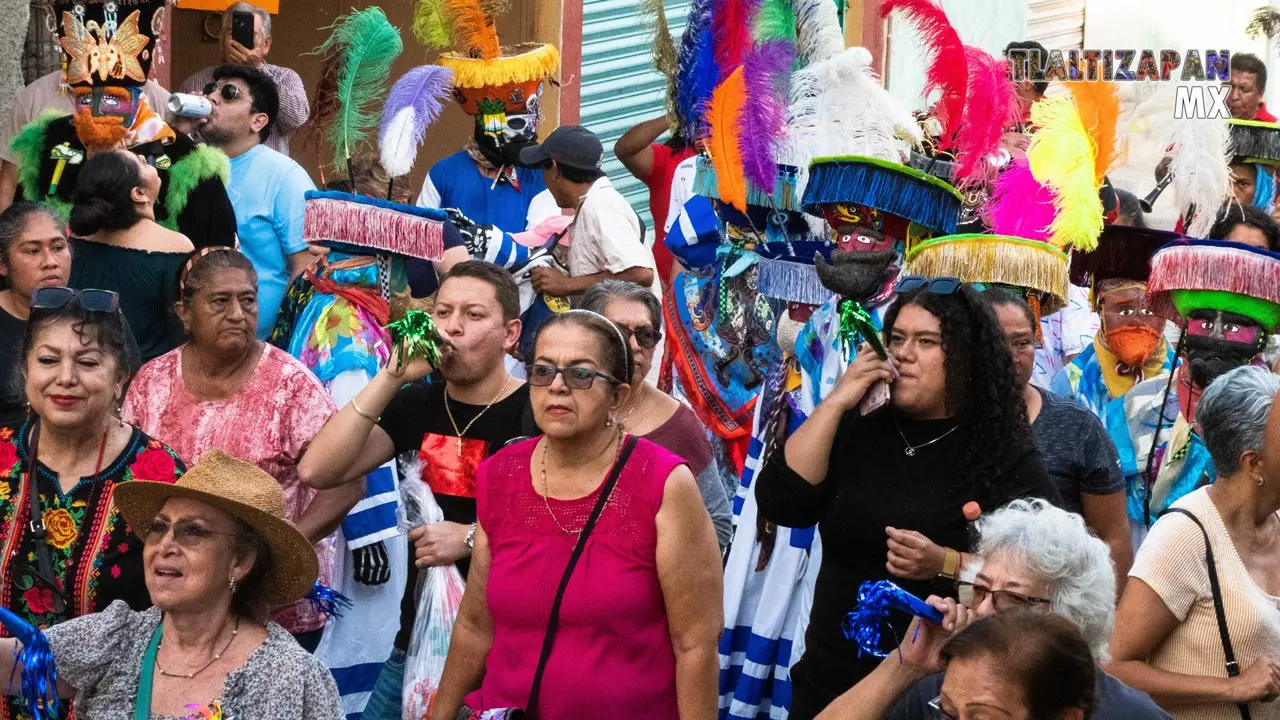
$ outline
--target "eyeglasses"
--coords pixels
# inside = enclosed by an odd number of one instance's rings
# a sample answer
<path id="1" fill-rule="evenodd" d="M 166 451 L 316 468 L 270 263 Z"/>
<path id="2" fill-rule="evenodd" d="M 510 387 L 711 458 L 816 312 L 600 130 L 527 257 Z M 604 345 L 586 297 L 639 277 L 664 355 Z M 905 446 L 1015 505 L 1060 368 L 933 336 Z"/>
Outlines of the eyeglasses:
<path id="1" fill-rule="evenodd" d="M 956 581 L 958 598 L 961 603 L 971 608 L 975 608 L 982 604 L 987 597 L 991 596 L 995 610 L 1000 611 L 1017 608 L 1023 608 L 1033 606 L 1045 606 L 1053 603 L 1050 599 L 1024 595 L 1019 593 L 1007 590 L 993 590 L 987 587 L 968 582 Z"/>
<path id="2" fill-rule="evenodd" d="M 222 532 L 211 530 L 191 521 L 183 521 L 173 524 L 158 520 L 154 520 L 143 536 L 144 543 L 150 545 L 160 543 L 168 534 L 172 527 L 175 542 L 181 546 L 190 548 L 197 546 L 215 535 L 235 537 L 239 533 Z"/>
<path id="3" fill-rule="evenodd" d="M 624 333 L 628 333 L 635 337 L 638 345 L 643 349 L 649 350 L 655 348 L 662 336 L 660 332 L 650 327 L 643 327 L 632 329 L 615 322 Z"/>
<path id="4" fill-rule="evenodd" d="M 618 383 L 616 379 L 609 375 L 583 367 L 572 367 L 564 368 L 548 365 L 530 365 L 527 372 L 529 384 L 536 387 L 546 387 L 552 385 L 557 374 L 563 374 L 565 387 L 574 390 L 586 390 L 592 387 L 594 380 L 598 377 L 610 383 Z"/>
<path id="5" fill-rule="evenodd" d="M 936 716 L 944 720 L 959 720 L 959 716 L 951 714 L 942 708 L 942 699 L 940 695 L 928 702 L 928 707 L 935 712 Z"/>
<path id="6" fill-rule="evenodd" d="M 203 90 L 203 95 L 208 96 L 218 91 L 224 101 L 234 101 L 241 97 L 241 92 L 238 86 L 230 83 L 224 83 L 220 85 L 214 81 L 206 84 Z"/>
<path id="7" fill-rule="evenodd" d="M 57 310 L 63 308 L 74 299 L 78 299 L 80 306 L 87 311 L 109 313 L 115 313 L 119 307 L 119 295 L 113 291 L 97 289 L 78 290 L 63 286 L 37 288 L 32 294 L 30 307 L 34 310 Z"/>
<path id="8" fill-rule="evenodd" d="M 897 294 L 905 294 L 925 288 L 928 293 L 936 295 L 948 295 L 956 293 L 963 284 L 960 279 L 953 277 L 943 277 L 929 278 L 918 275 L 909 275 L 899 278 L 896 288 Z"/>

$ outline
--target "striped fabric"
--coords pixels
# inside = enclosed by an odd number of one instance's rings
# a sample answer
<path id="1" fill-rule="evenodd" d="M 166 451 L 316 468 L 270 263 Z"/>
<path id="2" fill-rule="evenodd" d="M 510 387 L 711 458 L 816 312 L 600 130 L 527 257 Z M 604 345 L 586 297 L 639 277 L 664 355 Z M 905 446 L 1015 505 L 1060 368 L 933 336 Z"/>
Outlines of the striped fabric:
<path id="1" fill-rule="evenodd" d="M 265 145 L 287 156 L 289 155 L 289 139 L 309 118 L 310 109 L 305 88 L 300 77 L 294 70 L 266 63 L 260 68 L 275 81 L 279 97 L 279 112 Z M 183 82 L 179 92 L 191 94 L 200 94 L 207 85 L 213 81 L 213 72 L 216 67 L 208 67 L 197 72 Z"/>

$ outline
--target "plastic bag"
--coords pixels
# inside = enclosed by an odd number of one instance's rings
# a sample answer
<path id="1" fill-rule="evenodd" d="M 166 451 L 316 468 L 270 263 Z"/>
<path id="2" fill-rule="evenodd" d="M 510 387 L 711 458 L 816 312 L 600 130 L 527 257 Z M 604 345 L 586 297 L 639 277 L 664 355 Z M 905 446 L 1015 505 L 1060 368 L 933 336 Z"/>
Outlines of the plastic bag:
<path id="1" fill-rule="evenodd" d="M 407 655 L 402 697 L 402 720 L 420 720 L 428 715 L 438 690 L 449 648 L 450 640 L 465 586 L 464 581 L 454 564 L 431 567 L 420 572 L 417 592 L 418 606 Z M 420 473 L 406 473 L 407 477 L 401 483 L 405 519 L 412 527 L 443 520 L 443 515 L 430 490 L 420 478 Z"/>

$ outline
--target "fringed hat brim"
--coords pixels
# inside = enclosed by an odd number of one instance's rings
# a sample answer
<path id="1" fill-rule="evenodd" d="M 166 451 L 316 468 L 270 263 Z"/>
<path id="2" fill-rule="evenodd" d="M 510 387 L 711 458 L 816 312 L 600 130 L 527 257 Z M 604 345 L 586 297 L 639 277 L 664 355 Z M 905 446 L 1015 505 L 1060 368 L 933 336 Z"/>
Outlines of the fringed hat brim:
<path id="1" fill-rule="evenodd" d="M 1070 264 L 1070 283 L 1086 288 L 1092 283 L 1112 279 L 1126 279 L 1145 282 L 1150 275 L 1150 259 L 1161 247 L 1184 238 L 1181 234 L 1162 230 L 1119 225 L 1106 225 L 1100 237 L 1098 247 L 1090 252 L 1073 251 Z"/>
<path id="2" fill-rule="evenodd" d="M 444 223 L 448 221 L 448 214 L 438 209 L 416 207 L 368 197 L 329 191 L 308 191 L 305 195 L 303 240 L 346 251 L 366 254 L 371 251 L 401 255 L 422 260 L 439 261 L 444 255 Z"/>
<path id="3" fill-rule="evenodd" d="M 802 206 L 806 212 L 817 212 L 821 205 L 848 203 L 865 205 L 919 224 L 941 234 L 954 233 L 963 204 L 963 198 L 955 188 L 940 179 L 921 171 L 901 164 L 869 157 L 815 157 L 810 166 Z"/>
<path id="4" fill-rule="evenodd" d="M 451 53 L 442 53 L 437 60 L 437 64 L 452 71 L 454 86 L 464 88 L 485 88 L 538 81 L 555 75 L 559 70 L 560 54 L 554 46 L 547 44 L 524 44 L 511 48 L 503 48 L 503 54 L 497 58 L 487 59 L 473 58 Z"/>
<path id="5" fill-rule="evenodd" d="M 1244 162 L 1267 164 L 1274 164 L 1280 161 L 1280 124 L 1249 120 L 1233 120 L 1229 121 L 1230 131 L 1230 155 L 1237 158 L 1245 158 Z"/>
<path id="6" fill-rule="evenodd" d="M 1147 298 L 1149 310 L 1176 323 L 1184 317 L 1170 296 L 1175 291 L 1215 291 L 1255 298 L 1270 304 L 1280 304 L 1280 255 L 1243 244 L 1221 241 L 1198 240 L 1165 246 L 1152 257 Z M 1271 333 L 1277 324 L 1266 325 L 1266 318 L 1254 317 Z"/>
<path id="7" fill-rule="evenodd" d="M 798 170 L 793 166 L 779 165 L 779 169 L 772 192 L 768 193 L 762 190 L 749 181 L 746 182 L 747 192 L 747 205 L 786 211 L 800 211 L 796 189 L 797 185 Z M 694 184 L 694 193 L 715 200 L 721 200 L 716 170 L 708 157 L 701 155 L 697 157 Z"/>
<path id="8" fill-rule="evenodd" d="M 1068 257 L 1063 251 L 1045 242 L 1007 236 L 984 234 L 964 234 L 940 237 L 921 243 L 908 252 L 907 267 L 909 273 L 929 277 L 956 277 L 964 282 L 1013 286 L 1035 291 L 1041 295 L 1041 310 L 1044 315 L 1050 314 L 1066 306 L 1069 288 L 1068 277 Z"/>

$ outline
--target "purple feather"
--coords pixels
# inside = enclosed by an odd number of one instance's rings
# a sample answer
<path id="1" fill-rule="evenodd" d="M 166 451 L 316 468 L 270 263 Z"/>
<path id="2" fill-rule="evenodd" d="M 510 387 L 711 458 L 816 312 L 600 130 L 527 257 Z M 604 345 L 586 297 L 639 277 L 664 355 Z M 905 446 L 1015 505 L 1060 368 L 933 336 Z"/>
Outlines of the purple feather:
<path id="1" fill-rule="evenodd" d="M 382 165 L 390 177 L 399 177 L 408 173 L 416 157 L 417 150 L 423 141 L 428 128 L 437 118 L 442 109 L 441 100 L 451 94 L 452 76 L 450 69 L 432 65 L 424 65 L 412 69 L 403 75 L 391 88 L 384 106 L 380 125 L 379 142 Z M 411 116 L 405 110 L 413 110 Z"/>
<path id="2" fill-rule="evenodd" d="M 790 40 L 769 40 L 755 46 L 744 60 L 744 76 L 747 98 L 743 111 L 739 141 L 746 178 L 759 189 L 772 194 L 778 169 L 774 154 L 774 148 L 782 127 L 788 81 L 795 59 L 795 46 Z"/>

